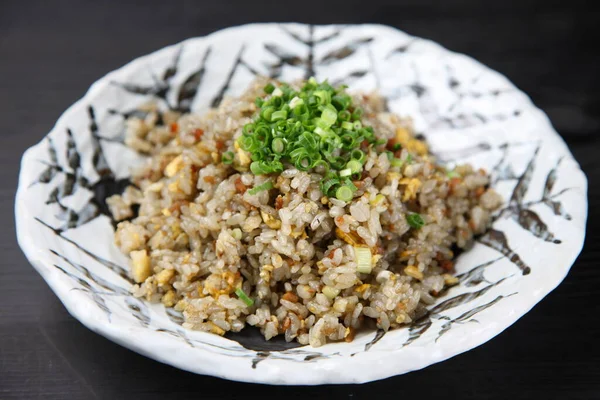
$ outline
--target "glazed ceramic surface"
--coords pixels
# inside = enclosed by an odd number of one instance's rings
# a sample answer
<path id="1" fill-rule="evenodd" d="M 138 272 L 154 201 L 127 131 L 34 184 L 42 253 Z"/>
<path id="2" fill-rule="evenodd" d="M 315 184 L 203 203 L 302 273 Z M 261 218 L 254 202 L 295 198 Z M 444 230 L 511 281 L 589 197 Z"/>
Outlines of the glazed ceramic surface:
<path id="1" fill-rule="evenodd" d="M 380 25 L 311 26 L 296 24 L 257 24 L 231 28 L 200 38 L 194 38 L 141 57 L 94 83 L 86 95 L 63 114 L 49 134 L 23 156 L 16 208 L 18 240 L 25 254 L 73 316 L 94 331 L 137 352 L 185 370 L 234 380 L 282 384 L 359 383 L 383 378 L 426 367 L 484 343 L 514 323 L 562 281 L 583 246 L 587 211 L 586 178 L 543 112 L 504 77 L 468 57 L 448 51 L 435 43 Z M 143 159 L 123 145 L 124 119 L 149 100 L 157 101 L 161 108 L 200 113 L 219 104 L 224 97 L 239 95 L 256 75 L 265 75 L 288 81 L 313 76 L 334 84 L 346 83 L 351 91 L 377 90 L 387 98 L 389 108 L 398 115 L 412 117 L 417 131 L 424 135 L 439 161 L 450 165 L 465 162 L 487 169 L 505 204 L 496 214 L 492 229 L 478 240 L 473 249 L 460 256 L 455 267 L 461 283 L 438 300 L 423 317 L 405 328 L 384 332 L 361 332 L 352 343 L 332 343 L 319 348 L 302 347 L 279 340 L 265 341 L 252 327 L 226 338 L 181 328 L 182 315 L 131 296 L 127 260 L 113 244 L 113 223 L 103 200 L 126 187 L 131 169 Z"/>

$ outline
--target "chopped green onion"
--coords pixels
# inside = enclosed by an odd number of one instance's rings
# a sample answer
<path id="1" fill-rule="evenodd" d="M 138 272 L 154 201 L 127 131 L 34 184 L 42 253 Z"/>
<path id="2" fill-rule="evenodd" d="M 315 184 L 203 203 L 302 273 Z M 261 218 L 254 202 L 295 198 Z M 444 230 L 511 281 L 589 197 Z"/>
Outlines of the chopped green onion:
<path id="1" fill-rule="evenodd" d="M 345 92 L 345 87 L 334 88 L 327 81 L 319 83 L 313 78 L 308 80 L 300 90 L 296 90 L 288 85 L 271 83 L 264 87 L 265 96 L 257 98 L 255 102 L 259 109 L 252 122 L 243 127 L 242 134 L 237 140 L 241 149 L 248 152 L 251 160 L 250 171 L 256 175 L 265 175 L 283 171 L 285 165 L 294 165 L 297 169 L 305 171 L 318 168 L 318 172 L 328 174 L 319 184 L 324 195 L 351 200 L 356 189 L 351 180 L 359 179 L 367 154 L 359 148 L 364 143 L 371 145 L 378 143 L 371 126 L 364 126 L 360 119 L 363 113 L 362 109 L 352 104 L 352 97 Z M 234 160 L 232 154 L 224 153 L 222 157 L 224 164 Z"/>
<path id="2" fill-rule="evenodd" d="M 325 296 L 331 300 L 332 300 L 338 296 L 340 292 L 340 289 L 338 289 L 328 286 L 324 286 L 322 290 L 322 292 Z"/>
<path id="3" fill-rule="evenodd" d="M 354 127 L 353 123 L 352 123 L 348 121 L 343 121 L 341 125 L 343 129 L 350 130 L 352 130 Z"/>
<path id="4" fill-rule="evenodd" d="M 318 103 L 322 105 L 326 105 L 330 103 L 331 101 L 331 95 L 328 91 L 324 90 L 319 90 L 314 92 L 314 96 L 319 99 Z"/>
<path id="5" fill-rule="evenodd" d="M 324 195 L 329 195 L 329 191 L 336 186 L 339 185 L 339 179 L 335 178 L 331 178 L 325 180 L 321 182 L 321 190 Z"/>
<path id="6" fill-rule="evenodd" d="M 338 95 L 340 94 L 333 96 L 331 103 L 339 110 L 346 110 L 350 104 L 351 100 L 350 96 L 346 95 Z"/>
<path id="7" fill-rule="evenodd" d="M 322 128 L 318 126 L 317 126 L 314 131 L 317 134 L 321 136 L 323 136 L 327 134 L 327 132 Z"/>
<path id="8" fill-rule="evenodd" d="M 344 185 L 339 187 L 336 191 L 335 197 L 339 200 L 346 202 L 352 200 L 353 196 L 353 192 L 352 188 L 348 185 Z"/>
<path id="9" fill-rule="evenodd" d="M 363 112 L 362 108 L 358 107 L 357 107 L 352 114 L 352 120 L 355 121 L 360 119 L 363 113 Z"/>
<path id="10" fill-rule="evenodd" d="M 351 114 L 349 111 L 345 110 L 338 112 L 338 120 L 346 122 L 349 122 L 351 118 Z M 346 127 L 345 129 L 347 129 Z"/>
<path id="11" fill-rule="evenodd" d="M 403 146 L 399 143 L 395 143 L 397 144 L 394 144 L 392 148 L 394 150 L 392 151 L 397 151 L 401 149 L 402 147 Z"/>
<path id="12" fill-rule="evenodd" d="M 273 93 L 273 92 L 275 88 L 273 84 L 269 83 L 263 89 L 265 93 L 269 94 Z"/>
<path id="13" fill-rule="evenodd" d="M 361 163 L 359 161 L 352 159 L 346 164 L 346 167 L 350 170 L 352 174 L 357 173 L 362 171 L 363 167 Z"/>
<path id="14" fill-rule="evenodd" d="M 382 145 L 387 143 L 387 139 L 379 139 L 377 140 L 376 140 L 374 144 L 377 145 Z"/>
<path id="15" fill-rule="evenodd" d="M 232 164 L 234 159 L 234 155 L 232 152 L 228 151 L 226 152 L 224 152 L 221 157 L 221 161 L 225 164 Z"/>
<path id="16" fill-rule="evenodd" d="M 240 228 L 234 228 L 231 233 L 231 235 L 234 239 L 239 240 L 243 239 L 242 238 L 242 232 Z"/>
<path id="17" fill-rule="evenodd" d="M 272 92 L 272 96 L 277 97 L 279 97 L 283 95 L 283 91 L 278 87 L 279 88 L 274 88 L 276 89 Z"/>
<path id="18" fill-rule="evenodd" d="M 352 151 L 351 155 L 351 159 L 355 160 L 361 163 L 361 165 L 366 157 L 364 152 L 360 150 L 356 149 L 357 150 Z"/>
<path id="19" fill-rule="evenodd" d="M 418 229 L 425 225 L 425 222 L 423 218 L 420 214 L 416 213 L 409 213 L 406 217 L 407 223 L 413 228 Z"/>
<path id="20" fill-rule="evenodd" d="M 341 170 L 339 173 L 340 177 L 346 177 L 351 175 L 352 174 L 352 170 L 349 168 L 348 168 Z"/>
<path id="21" fill-rule="evenodd" d="M 253 188 L 248 191 L 250 195 L 254 195 L 263 191 L 272 189 L 273 187 L 273 183 L 270 181 L 268 181 Z"/>
<path id="22" fill-rule="evenodd" d="M 450 178 L 459 178 L 462 176 L 459 173 L 454 170 L 450 170 L 445 174 Z"/>
<path id="23" fill-rule="evenodd" d="M 263 161 L 253 161 L 250 166 L 250 169 L 253 174 L 257 175 L 261 175 L 268 174 L 274 172 L 275 172 L 275 170 L 270 163 Z"/>
<path id="24" fill-rule="evenodd" d="M 273 113 L 274 111 L 275 113 L 275 108 L 270 106 L 266 107 L 261 110 L 260 117 L 267 121 L 271 121 L 271 117 Z"/>
<path id="25" fill-rule="evenodd" d="M 388 161 L 392 161 L 394 158 L 394 154 L 390 151 L 386 151 L 385 154 L 387 155 Z"/>
<path id="26" fill-rule="evenodd" d="M 335 123 L 337 119 L 337 113 L 333 107 L 331 108 L 325 108 L 322 113 L 321 116 L 320 121 L 327 127 L 329 127 Z"/>
<path id="27" fill-rule="evenodd" d="M 275 138 L 272 143 L 271 147 L 273 151 L 274 152 L 279 154 L 284 152 L 285 147 L 285 143 L 283 139 L 279 138 Z"/>
<path id="28" fill-rule="evenodd" d="M 355 259 L 357 266 L 357 270 L 359 273 L 370 274 L 372 270 L 372 256 L 371 251 L 368 247 L 364 247 L 354 246 Z"/>
<path id="29" fill-rule="evenodd" d="M 284 120 L 287 118 L 287 112 L 284 110 L 279 110 L 281 111 L 276 111 L 272 113 L 271 117 L 271 121 L 275 121 Z"/>
<path id="30" fill-rule="evenodd" d="M 411 164 L 413 160 L 412 155 L 410 154 L 408 154 L 405 160 L 405 161 L 407 164 Z"/>
<path id="31" fill-rule="evenodd" d="M 289 102 L 289 107 L 292 109 L 296 108 L 297 106 L 305 104 L 303 99 L 296 96 Z"/>
<path id="32" fill-rule="evenodd" d="M 235 291 L 235 294 L 249 307 L 251 307 L 254 303 L 254 301 L 250 298 L 248 296 L 241 288 L 237 288 Z"/>
<path id="33" fill-rule="evenodd" d="M 398 158 L 392 158 L 394 159 L 390 160 L 390 165 L 393 167 L 402 167 L 402 166 L 404 163 L 404 161 Z"/>

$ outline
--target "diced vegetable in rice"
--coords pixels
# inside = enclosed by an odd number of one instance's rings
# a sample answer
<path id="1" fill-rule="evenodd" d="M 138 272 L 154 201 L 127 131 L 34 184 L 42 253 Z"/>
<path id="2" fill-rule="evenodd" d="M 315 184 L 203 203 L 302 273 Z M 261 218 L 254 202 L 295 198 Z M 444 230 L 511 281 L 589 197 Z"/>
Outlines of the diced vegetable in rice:
<path id="1" fill-rule="evenodd" d="M 221 335 L 242 330 L 247 325 L 258 327 L 267 340 L 277 335 L 317 347 L 331 341 L 351 340 L 360 327 L 375 327 L 386 330 L 409 324 L 445 288 L 459 283 L 451 274 L 455 248 L 467 248 L 488 226 L 491 211 L 500 206 L 501 198 L 490 188 L 487 174 L 464 164 L 449 172 L 434 161 L 424 142 L 414 137 L 410 121 L 386 112 L 383 99 L 376 94 L 359 94 L 350 99 L 341 91 L 334 91 L 329 103 L 319 97 L 325 104 L 313 129 L 327 136 L 334 129 L 366 132 L 363 142 L 354 144 L 361 150 L 330 171 L 321 163 L 311 163 L 315 154 L 296 151 L 297 159 L 287 158 L 289 141 L 269 139 L 269 150 L 259 157 L 247 150 L 252 143 L 244 140 L 273 96 L 285 97 L 302 89 L 302 84 L 285 86 L 259 78 L 241 97 L 227 100 L 202 116 L 159 111 L 153 104 L 144 108 L 147 115 L 143 120 L 133 116 L 127 120 L 126 144 L 148 156 L 147 162 L 134 173 L 134 186 L 106 201 L 118 224 L 115 236 L 116 245 L 131 258 L 134 295 L 183 311 L 185 327 Z M 305 103 L 299 94 L 287 100 L 290 115 Z M 268 115 L 272 119 L 290 119 L 284 106 Z M 336 114 L 342 110 L 349 110 L 349 115 Z M 333 157 L 341 151 L 331 148 Z"/>

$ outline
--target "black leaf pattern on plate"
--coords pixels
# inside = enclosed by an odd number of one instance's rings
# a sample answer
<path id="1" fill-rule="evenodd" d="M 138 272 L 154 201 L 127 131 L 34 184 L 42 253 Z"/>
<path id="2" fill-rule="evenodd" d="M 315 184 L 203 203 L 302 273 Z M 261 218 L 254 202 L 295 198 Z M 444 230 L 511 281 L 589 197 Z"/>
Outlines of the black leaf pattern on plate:
<path id="1" fill-rule="evenodd" d="M 331 51 L 325 55 L 319 60 L 315 60 L 315 47 L 323 44 L 339 37 L 342 31 L 341 28 L 319 39 L 315 38 L 315 28 L 312 24 L 307 26 L 308 34 L 306 40 L 298 34 L 292 31 L 284 25 L 280 25 L 281 29 L 289 36 L 297 42 L 303 44 L 307 49 L 306 57 L 304 56 L 292 53 L 278 45 L 273 43 L 264 43 L 265 50 L 275 57 L 277 61 L 266 65 L 270 72 L 270 77 L 277 78 L 281 75 L 283 66 L 300 67 L 304 67 L 304 78 L 307 79 L 316 75 L 315 67 L 324 66 L 343 61 L 355 53 L 361 47 L 366 46 L 374 40 L 372 37 L 364 37 L 359 39 L 355 39 Z M 344 83 L 348 83 L 360 78 L 373 71 L 365 71 L 361 70 L 352 72 L 344 77 L 333 81 L 332 84 L 337 85 Z"/>
<path id="2" fill-rule="evenodd" d="M 332 83 L 335 87 L 336 86 L 343 84 L 349 84 L 367 75 L 370 71 L 366 70 L 359 70 L 351 72 L 343 77 L 336 80 Z"/>
<path id="3" fill-rule="evenodd" d="M 200 65 L 199 69 L 190 74 L 179 89 L 177 97 L 177 110 L 184 113 L 189 112 L 193 101 L 196 96 L 201 84 L 206 71 L 206 64 L 211 51 L 211 47 L 208 47 L 205 52 Z"/>
<path id="4" fill-rule="evenodd" d="M 380 329 L 378 329 L 373 339 L 366 344 L 364 350 L 365 352 L 370 350 L 370 348 L 383 338 L 386 332 L 384 330 Z"/>
<path id="5" fill-rule="evenodd" d="M 390 51 L 386 57 L 386 59 L 388 59 L 396 55 L 403 54 L 407 53 L 409 49 L 418 39 L 416 38 L 411 38 L 405 43 L 396 47 L 391 51 Z"/>
<path id="6" fill-rule="evenodd" d="M 336 61 L 342 60 L 351 56 L 359 49 L 364 45 L 371 43 L 374 39 L 371 37 L 367 37 L 365 38 L 357 39 L 340 48 L 334 50 L 326 54 L 320 61 L 320 65 L 328 65 Z"/>
<path id="7" fill-rule="evenodd" d="M 97 306 L 106 314 L 110 323 L 111 311 L 107 305 L 103 297 L 97 293 L 91 285 L 86 281 L 70 273 L 58 265 L 54 264 L 55 269 L 56 268 L 71 279 L 76 282 L 82 287 L 78 288 L 74 288 L 71 290 L 79 290 L 89 295 Z"/>
<path id="8" fill-rule="evenodd" d="M 531 272 L 531 268 L 526 264 L 522 260 L 518 254 L 512 250 L 508 244 L 508 240 L 503 232 L 492 228 L 482 236 L 479 238 L 479 242 L 501 253 L 521 270 L 523 275 L 527 275 Z"/>
<path id="9" fill-rule="evenodd" d="M 171 62 L 170 66 L 165 69 L 162 76 L 162 81 L 167 82 L 168 82 L 177 74 L 179 61 L 183 50 L 183 46 L 179 46 Z"/>
<path id="10" fill-rule="evenodd" d="M 154 331 L 159 332 L 165 333 L 178 338 L 182 340 L 188 345 L 193 348 L 195 348 L 195 347 L 192 341 L 185 335 L 184 331 L 180 330 L 172 330 L 163 328 L 159 328 Z"/>
<path id="11" fill-rule="evenodd" d="M 530 184 L 534 172 L 536 159 L 540 149 L 539 145 L 535 150 L 533 155 L 526 167 L 525 171 L 523 173 L 519 178 L 517 184 L 514 189 L 510 199 L 510 205 L 514 206 L 518 206 L 523 203 L 526 194 Z"/>
<path id="12" fill-rule="evenodd" d="M 422 336 L 432 325 L 432 321 L 429 317 L 425 317 L 416 321 L 409 327 L 408 336 L 407 340 L 403 343 L 402 347 L 406 347 Z"/>
<path id="13" fill-rule="evenodd" d="M 151 319 L 145 305 L 140 301 L 132 296 L 125 297 L 125 302 L 130 312 L 139 322 L 142 326 L 147 327 L 151 323 Z"/>
<path id="14" fill-rule="evenodd" d="M 35 220 L 52 231 L 56 235 L 63 240 L 69 243 L 85 254 L 104 266 L 109 269 L 116 273 L 131 284 L 133 284 L 133 280 L 128 276 L 127 269 L 111 261 L 97 255 L 91 252 L 83 247 L 75 241 L 65 236 L 64 235 L 64 231 L 52 227 L 40 219 L 35 216 Z"/>
<path id="15" fill-rule="evenodd" d="M 517 293 L 513 293 L 506 296 L 500 295 L 491 301 L 482 305 L 476 307 L 462 314 L 458 317 L 450 320 L 442 325 L 442 326 L 435 341 L 437 342 L 443 335 L 449 331 L 454 323 L 476 322 L 477 324 L 478 321 L 471 318 L 480 312 L 488 308 L 497 303 L 503 299 L 509 297 Z"/>
<path id="16" fill-rule="evenodd" d="M 281 75 L 282 69 L 284 65 L 297 66 L 305 64 L 301 57 L 291 53 L 283 49 L 276 45 L 272 44 L 265 44 L 264 47 L 267 51 L 277 58 L 277 62 L 270 64 L 265 64 L 269 70 L 269 76 L 272 78 L 277 78 Z"/>
<path id="17" fill-rule="evenodd" d="M 239 50 L 233 65 L 230 70 L 225 81 L 217 94 L 213 99 L 210 105 L 215 108 L 220 105 L 224 97 L 230 86 L 232 80 L 239 66 L 243 64 L 243 56 L 245 48 L 245 45 L 242 45 Z"/>
<path id="18" fill-rule="evenodd" d="M 467 287 L 471 287 L 476 286 L 483 282 L 491 283 L 484 278 L 484 273 L 487 268 L 503 258 L 502 256 L 497 258 L 481 264 L 474 267 L 470 270 L 464 273 L 460 274 L 456 276 L 463 285 Z"/>
<path id="19" fill-rule="evenodd" d="M 74 262 L 64 256 L 60 254 L 56 251 L 51 249 L 50 252 L 61 259 L 66 262 L 74 269 L 90 280 L 110 293 L 115 294 L 127 296 L 131 294 L 129 292 L 127 289 L 114 284 L 101 277 L 96 274 L 92 273 L 89 269 L 82 265 Z"/>
<path id="20" fill-rule="evenodd" d="M 165 307 L 165 310 L 167 315 L 171 321 L 181 326 L 184 322 L 184 318 L 182 313 L 170 307 Z"/>
<path id="21" fill-rule="evenodd" d="M 92 154 L 92 165 L 97 174 L 101 177 L 114 175 L 106 159 L 100 140 L 98 124 L 96 120 L 95 111 L 92 106 L 88 106 L 87 110 L 89 119 L 89 130 L 91 134 Z"/>
<path id="22" fill-rule="evenodd" d="M 252 369 L 256 369 L 258 364 L 263 361 L 270 357 L 270 353 L 265 351 L 264 351 L 261 351 L 257 352 L 255 357 L 252 360 L 252 365 L 251 363 Z"/>
<path id="23" fill-rule="evenodd" d="M 432 317 L 436 317 L 442 312 L 456 307 L 467 303 L 480 297 L 486 293 L 493 288 L 497 286 L 507 279 L 508 277 L 501 279 L 494 283 L 490 284 L 479 290 L 472 292 L 467 292 L 453 297 L 444 301 L 433 307 L 428 311 L 428 315 Z"/>
<path id="24" fill-rule="evenodd" d="M 520 226 L 531 233 L 535 236 L 545 241 L 550 242 L 557 244 L 561 244 L 561 240 L 555 238 L 553 234 L 549 231 L 547 226 L 535 212 L 529 209 L 522 209 L 518 211 L 518 214 L 513 214 L 513 218 L 516 219 Z"/>
<path id="25" fill-rule="evenodd" d="M 467 292 L 448 299 L 426 311 L 425 315 L 417 319 L 409 326 L 408 333 L 408 337 L 402 347 L 408 346 L 423 335 L 433 324 L 432 318 L 443 319 L 449 320 L 449 317 L 440 315 L 440 313 L 468 303 L 482 296 L 495 287 L 499 285 L 509 277 L 501 279 L 494 283 L 488 285 L 481 289 L 474 292 Z"/>

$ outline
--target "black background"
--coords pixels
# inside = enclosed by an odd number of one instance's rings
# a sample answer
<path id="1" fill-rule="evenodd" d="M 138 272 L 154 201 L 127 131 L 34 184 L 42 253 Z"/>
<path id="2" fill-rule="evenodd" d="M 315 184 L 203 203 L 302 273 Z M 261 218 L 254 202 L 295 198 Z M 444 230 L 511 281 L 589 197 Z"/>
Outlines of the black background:
<path id="1" fill-rule="evenodd" d="M 109 398 L 166 398 L 176 395 L 198 398 L 246 398 L 257 393 L 269 399 L 288 399 L 320 396 L 334 398 L 392 397 L 402 399 L 415 396 L 474 399 L 540 398 L 600 399 L 600 363 L 597 288 L 600 283 L 600 238 L 597 232 L 599 191 L 594 185 L 600 175 L 600 98 L 598 26 L 600 15 L 592 9 L 594 1 L 382 1 L 189 1 L 0 1 L 0 231 L 0 399 Z M 286 388 L 243 384 L 190 374 L 142 357 L 91 332 L 71 317 L 23 256 L 15 241 L 13 205 L 21 152 L 44 137 L 64 109 L 81 97 L 92 82 L 136 57 L 193 36 L 200 36 L 231 25 L 273 21 L 293 21 L 313 23 L 384 23 L 438 42 L 454 51 L 465 52 L 502 73 L 532 97 L 533 101 L 548 113 L 556 129 L 564 137 L 589 179 L 589 218 L 585 248 L 566 280 L 533 310 L 491 342 L 452 359 L 417 372 L 366 385 Z"/>

